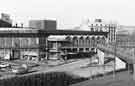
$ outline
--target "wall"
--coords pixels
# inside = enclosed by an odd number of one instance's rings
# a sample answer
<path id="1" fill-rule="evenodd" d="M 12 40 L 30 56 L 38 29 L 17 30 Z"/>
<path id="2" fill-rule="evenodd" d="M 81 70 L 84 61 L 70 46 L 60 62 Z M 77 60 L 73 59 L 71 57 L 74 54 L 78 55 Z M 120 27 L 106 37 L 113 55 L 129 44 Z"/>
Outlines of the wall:
<path id="1" fill-rule="evenodd" d="M 126 68 L 126 63 L 121 60 L 117 57 L 116 58 L 116 69 L 121 69 Z"/>

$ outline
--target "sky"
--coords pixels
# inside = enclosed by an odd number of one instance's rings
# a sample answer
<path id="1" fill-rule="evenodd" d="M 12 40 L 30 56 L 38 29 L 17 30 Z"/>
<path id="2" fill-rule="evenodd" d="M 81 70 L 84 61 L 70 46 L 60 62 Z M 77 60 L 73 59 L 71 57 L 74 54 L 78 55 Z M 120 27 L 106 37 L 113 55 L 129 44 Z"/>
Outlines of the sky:
<path id="1" fill-rule="evenodd" d="M 109 21 L 114 21 L 122 25 L 134 25 L 135 27 L 135 4 L 134 6 L 135 1 L 133 0 L 2 0 L 0 3 L 0 13 L 5 13 L 10 14 L 12 19 L 13 19 L 14 23 L 24 23 L 24 26 L 28 26 L 28 21 L 33 19 L 50 19 L 57 20 L 58 25 L 56 26 L 61 29 L 72 28 L 76 26 L 79 26 L 85 19 L 89 19 L 91 21 L 95 19 L 100 18 Z"/>

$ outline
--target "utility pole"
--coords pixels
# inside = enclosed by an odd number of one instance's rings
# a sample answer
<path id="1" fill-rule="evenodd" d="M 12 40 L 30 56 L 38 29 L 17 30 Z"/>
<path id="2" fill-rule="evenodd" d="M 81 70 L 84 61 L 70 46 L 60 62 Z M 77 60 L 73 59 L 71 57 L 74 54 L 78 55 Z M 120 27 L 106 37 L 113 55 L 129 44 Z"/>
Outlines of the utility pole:
<path id="1" fill-rule="evenodd" d="M 113 75 L 114 79 L 116 75 L 116 56 L 117 48 L 116 50 L 117 45 L 117 41 L 115 41 L 114 46 L 114 68 Z"/>
<path id="2" fill-rule="evenodd" d="M 114 41 L 114 69 L 113 74 L 115 76 L 113 76 L 115 80 L 116 74 L 116 59 L 117 47 L 117 37 L 116 32 L 115 30 Z"/>

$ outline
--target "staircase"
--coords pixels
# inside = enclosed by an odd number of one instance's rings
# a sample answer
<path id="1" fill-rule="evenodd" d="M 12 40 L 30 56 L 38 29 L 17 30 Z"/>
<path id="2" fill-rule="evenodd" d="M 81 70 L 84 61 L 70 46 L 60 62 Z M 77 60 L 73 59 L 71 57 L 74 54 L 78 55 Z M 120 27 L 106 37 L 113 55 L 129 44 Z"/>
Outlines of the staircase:
<path id="1" fill-rule="evenodd" d="M 135 59 L 133 54 L 131 52 L 119 47 L 113 46 L 115 45 L 107 44 L 97 44 L 97 49 L 99 49 L 104 52 L 112 54 L 118 57 L 122 60 L 125 61 L 125 62 L 130 64 L 135 63 Z"/>

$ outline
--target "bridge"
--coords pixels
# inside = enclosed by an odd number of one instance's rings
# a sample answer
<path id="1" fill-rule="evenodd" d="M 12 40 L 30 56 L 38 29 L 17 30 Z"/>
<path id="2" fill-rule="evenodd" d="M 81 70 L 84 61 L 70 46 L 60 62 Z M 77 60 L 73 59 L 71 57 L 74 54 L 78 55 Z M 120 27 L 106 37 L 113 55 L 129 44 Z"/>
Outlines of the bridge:
<path id="1" fill-rule="evenodd" d="M 131 64 L 135 63 L 135 59 L 134 54 L 129 51 L 119 47 L 109 44 L 97 44 L 97 49 L 99 49 L 104 52 L 112 54 L 118 57 L 122 60 L 123 60 L 128 63 Z"/>

